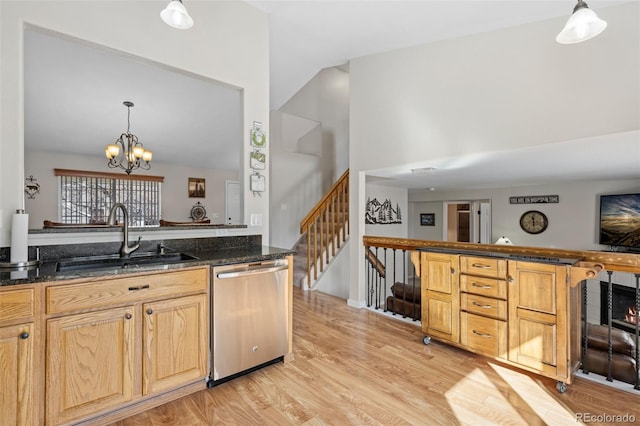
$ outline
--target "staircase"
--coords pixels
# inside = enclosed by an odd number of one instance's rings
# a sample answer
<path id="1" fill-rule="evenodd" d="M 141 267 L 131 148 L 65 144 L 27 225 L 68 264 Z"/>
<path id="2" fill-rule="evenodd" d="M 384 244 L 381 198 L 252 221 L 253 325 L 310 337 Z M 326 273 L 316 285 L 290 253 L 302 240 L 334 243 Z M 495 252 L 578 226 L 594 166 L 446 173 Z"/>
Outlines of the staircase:
<path id="1" fill-rule="evenodd" d="M 347 239 L 349 234 L 349 170 L 347 170 L 333 185 L 322 198 L 309 212 L 301 222 L 300 227 L 301 236 L 294 247 L 297 253 L 294 257 L 294 270 L 293 275 L 294 283 L 303 287 L 311 288 L 312 284 L 317 280 L 336 253 Z"/>

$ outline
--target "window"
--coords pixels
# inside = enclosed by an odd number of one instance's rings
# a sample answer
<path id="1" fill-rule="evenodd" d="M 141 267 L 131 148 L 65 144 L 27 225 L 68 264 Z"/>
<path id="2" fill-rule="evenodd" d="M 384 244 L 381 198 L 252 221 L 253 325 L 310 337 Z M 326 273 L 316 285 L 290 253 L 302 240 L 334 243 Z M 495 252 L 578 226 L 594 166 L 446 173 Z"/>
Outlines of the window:
<path id="1" fill-rule="evenodd" d="M 75 224 L 105 224 L 112 206 L 116 203 L 121 203 L 125 205 L 129 214 L 129 226 L 142 227 L 150 227 L 159 226 L 161 193 L 161 185 L 164 177 L 143 175 L 137 176 L 74 170 L 54 169 L 55 175 L 59 177 L 60 186 L 59 195 L 59 219 L 62 223 Z M 122 223 L 123 217 L 121 210 L 117 210 L 117 221 Z"/>

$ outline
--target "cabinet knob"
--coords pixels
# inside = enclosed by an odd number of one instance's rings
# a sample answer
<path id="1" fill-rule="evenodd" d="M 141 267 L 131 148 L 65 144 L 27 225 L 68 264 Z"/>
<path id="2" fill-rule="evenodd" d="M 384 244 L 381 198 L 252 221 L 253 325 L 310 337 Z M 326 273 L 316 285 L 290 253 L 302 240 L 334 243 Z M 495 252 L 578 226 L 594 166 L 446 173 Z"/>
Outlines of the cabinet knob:
<path id="1" fill-rule="evenodd" d="M 130 320 L 132 318 L 132 314 L 130 313 L 126 313 L 125 318 L 125 319 Z"/>
<path id="2" fill-rule="evenodd" d="M 451 268 L 451 274 L 455 274 L 455 269 L 453 268 Z"/>
<path id="3" fill-rule="evenodd" d="M 28 332 L 24 332 L 20 334 L 20 338 L 23 339 L 27 339 L 29 337 L 29 333 Z"/>
<path id="4" fill-rule="evenodd" d="M 514 278 L 511 276 L 508 277 L 508 282 L 510 283 L 514 282 Z"/>
<path id="5" fill-rule="evenodd" d="M 150 308 L 146 310 L 146 313 L 149 315 L 153 314 L 153 310 Z"/>

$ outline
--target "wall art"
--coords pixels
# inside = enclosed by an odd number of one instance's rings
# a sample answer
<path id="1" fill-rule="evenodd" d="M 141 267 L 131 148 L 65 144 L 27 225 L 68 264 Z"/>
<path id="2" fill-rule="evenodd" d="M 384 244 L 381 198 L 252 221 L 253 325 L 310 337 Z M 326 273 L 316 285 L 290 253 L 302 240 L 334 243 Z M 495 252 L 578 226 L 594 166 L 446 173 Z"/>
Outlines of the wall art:
<path id="1" fill-rule="evenodd" d="M 250 134 L 250 142 L 252 146 L 258 148 L 262 148 L 266 146 L 266 133 L 261 129 L 262 123 L 254 121 Z"/>
<path id="2" fill-rule="evenodd" d="M 250 189 L 253 193 L 254 196 L 261 196 L 261 193 L 265 191 L 266 188 L 265 183 L 265 176 L 258 173 L 255 173 L 250 176 Z"/>
<path id="3" fill-rule="evenodd" d="M 435 214 L 433 213 L 421 213 L 420 216 L 420 225 L 423 226 L 435 226 Z"/>
<path id="4" fill-rule="evenodd" d="M 265 168 L 266 158 L 266 154 L 262 153 L 258 151 L 254 151 L 250 153 L 250 165 L 251 169 L 258 170 L 264 170 Z"/>
<path id="5" fill-rule="evenodd" d="M 559 203 L 559 195 L 544 195 L 542 196 L 515 196 L 509 197 L 510 204 L 527 204 L 548 203 Z"/>
<path id="6" fill-rule="evenodd" d="M 188 177 L 188 194 L 189 198 L 205 198 L 205 178 L 196 178 Z"/>
<path id="7" fill-rule="evenodd" d="M 368 198 L 366 206 L 365 217 L 365 224 L 402 224 L 402 216 L 400 207 L 396 202 L 395 209 L 390 199 L 386 199 L 382 204 L 375 198 L 372 199 Z"/>

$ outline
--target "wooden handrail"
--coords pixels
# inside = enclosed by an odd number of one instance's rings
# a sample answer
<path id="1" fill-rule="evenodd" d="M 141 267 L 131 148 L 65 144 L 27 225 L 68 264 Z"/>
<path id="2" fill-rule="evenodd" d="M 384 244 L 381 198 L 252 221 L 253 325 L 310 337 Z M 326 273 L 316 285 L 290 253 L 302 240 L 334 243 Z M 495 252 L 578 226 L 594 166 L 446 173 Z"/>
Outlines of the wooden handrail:
<path id="1" fill-rule="evenodd" d="M 309 212 L 301 222 L 300 227 L 300 232 L 303 233 L 305 229 L 319 214 L 322 209 L 322 206 L 326 204 L 329 199 L 333 196 L 338 189 L 346 183 L 348 183 L 349 173 L 349 168 L 343 174 L 332 186 L 323 197 Z"/>
<path id="2" fill-rule="evenodd" d="M 313 280 L 318 279 L 318 268 L 322 273 L 325 263 L 329 264 L 330 256 L 335 256 L 336 251 L 347 238 L 349 231 L 349 170 L 346 170 L 343 174 L 332 186 L 322 198 L 309 212 L 301 222 L 300 227 L 300 234 L 307 234 L 307 285 L 311 287 L 311 272 L 313 269 Z"/>
<path id="3" fill-rule="evenodd" d="M 576 266 L 580 266 L 583 262 L 587 262 L 597 269 L 601 268 L 621 272 L 640 273 L 640 254 L 576 250 L 508 245 L 504 245 L 451 242 L 372 236 L 363 236 L 363 243 L 365 247 L 383 247 L 410 251 L 428 247 L 450 248 L 468 250 L 505 253 L 519 255 L 527 255 L 547 257 L 574 258 L 580 261 Z"/>
<path id="4" fill-rule="evenodd" d="M 365 256 L 366 260 L 371 264 L 381 278 L 385 278 L 386 274 L 386 268 L 384 264 L 378 258 L 373 250 L 369 247 L 366 248 Z"/>

